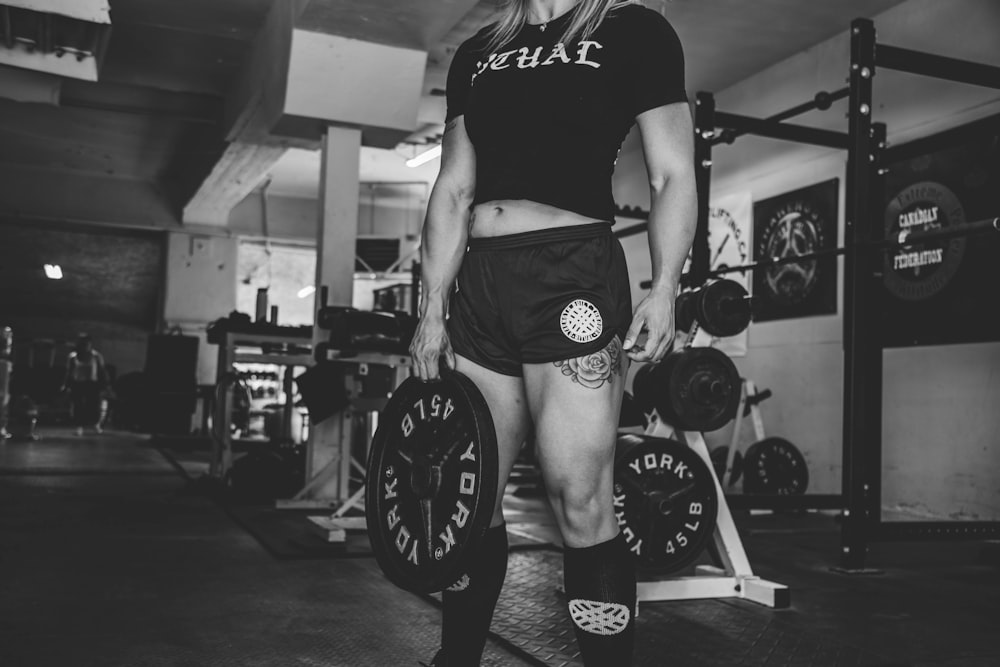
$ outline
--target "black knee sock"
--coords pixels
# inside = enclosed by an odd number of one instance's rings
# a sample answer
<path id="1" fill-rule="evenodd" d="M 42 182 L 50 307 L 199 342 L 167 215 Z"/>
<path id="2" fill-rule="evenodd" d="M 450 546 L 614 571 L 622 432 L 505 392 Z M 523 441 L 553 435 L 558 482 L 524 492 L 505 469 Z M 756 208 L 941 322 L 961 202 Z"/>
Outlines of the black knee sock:
<path id="1" fill-rule="evenodd" d="M 634 617 L 636 602 L 636 582 L 634 564 L 623 536 L 619 534 L 616 538 L 590 547 L 580 548 L 566 547 L 564 551 L 564 582 L 569 610 L 585 667 L 626 667 L 632 662 L 634 636 Z"/>
<path id="2" fill-rule="evenodd" d="M 484 647 L 493 613 L 505 579 L 508 559 L 508 544 L 506 524 L 488 529 L 480 550 L 467 575 L 443 594 L 442 656 L 447 667 L 478 667 Z"/>

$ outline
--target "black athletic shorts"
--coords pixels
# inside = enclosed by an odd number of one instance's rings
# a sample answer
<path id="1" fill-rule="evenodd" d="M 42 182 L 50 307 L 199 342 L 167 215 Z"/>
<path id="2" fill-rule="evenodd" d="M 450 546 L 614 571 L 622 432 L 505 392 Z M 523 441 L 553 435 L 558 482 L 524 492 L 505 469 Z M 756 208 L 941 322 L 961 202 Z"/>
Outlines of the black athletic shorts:
<path id="1" fill-rule="evenodd" d="M 632 319 L 631 295 L 624 251 L 606 222 L 491 237 L 470 239 L 450 304 L 448 332 L 454 351 L 478 364 L 505 375 L 522 376 L 521 364 L 553 362 L 586 355 L 604 348 L 616 335 L 623 341 Z"/>

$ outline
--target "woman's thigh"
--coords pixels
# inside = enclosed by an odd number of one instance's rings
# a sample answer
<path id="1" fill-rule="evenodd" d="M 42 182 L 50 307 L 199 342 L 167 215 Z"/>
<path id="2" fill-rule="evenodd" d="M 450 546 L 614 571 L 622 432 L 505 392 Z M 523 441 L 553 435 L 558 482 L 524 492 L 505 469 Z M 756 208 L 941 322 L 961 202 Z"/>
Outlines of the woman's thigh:
<path id="1" fill-rule="evenodd" d="M 502 503 L 505 486 L 519 452 L 529 431 L 530 421 L 522 378 L 503 374 L 485 368 L 460 355 L 456 355 L 456 369 L 474 381 L 489 406 L 497 434 L 498 452 L 498 482 L 496 504 L 491 525 L 496 526 L 503 522 Z"/>
<path id="2" fill-rule="evenodd" d="M 621 351 L 621 341 L 616 336 L 603 348 L 590 354 L 564 361 L 524 365 L 525 388 L 530 411 L 535 423 L 537 455 L 550 500 L 565 541 L 571 546 L 585 546 L 612 538 L 618 532 L 612 509 L 614 455 L 619 414 L 628 361 Z"/>

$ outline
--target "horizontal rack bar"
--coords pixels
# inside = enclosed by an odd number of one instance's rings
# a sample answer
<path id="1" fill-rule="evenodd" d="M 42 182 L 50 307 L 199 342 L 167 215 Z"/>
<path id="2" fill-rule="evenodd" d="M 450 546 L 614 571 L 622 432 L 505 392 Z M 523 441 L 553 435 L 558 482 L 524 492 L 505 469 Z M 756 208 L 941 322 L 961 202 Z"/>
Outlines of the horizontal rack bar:
<path id="1" fill-rule="evenodd" d="M 845 87 L 829 93 L 824 91 L 816 94 L 815 98 L 763 119 L 768 122 L 778 123 L 816 109 L 824 110 L 829 108 L 833 102 L 849 97 L 849 88 Z M 713 146 L 724 143 L 731 144 L 735 139 L 748 133 L 744 131 L 738 131 L 731 129 L 727 129 L 711 141 Z"/>
<path id="2" fill-rule="evenodd" d="M 1000 89 L 1000 68 L 980 63 L 947 57 L 883 44 L 876 44 L 876 66 L 903 72 L 996 89 Z"/>
<path id="3" fill-rule="evenodd" d="M 983 540 L 1000 538 L 1000 521 L 971 521 L 954 520 L 950 521 L 879 521 L 873 523 L 870 538 L 874 541 L 943 540 L 965 539 L 970 540 Z"/>
<path id="4" fill-rule="evenodd" d="M 789 510 L 793 509 L 840 510 L 844 508 L 844 500 L 842 495 L 838 494 L 770 495 L 742 494 L 726 494 L 726 500 L 731 509 L 738 510 L 758 509 L 765 510 Z"/>
<path id="5" fill-rule="evenodd" d="M 724 112 L 716 112 L 714 116 L 716 127 L 727 128 L 742 132 L 770 138 L 839 149 L 846 149 L 848 145 L 848 138 L 846 133 L 837 132 L 799 125 L 777 122 L 743 115 Z"/>

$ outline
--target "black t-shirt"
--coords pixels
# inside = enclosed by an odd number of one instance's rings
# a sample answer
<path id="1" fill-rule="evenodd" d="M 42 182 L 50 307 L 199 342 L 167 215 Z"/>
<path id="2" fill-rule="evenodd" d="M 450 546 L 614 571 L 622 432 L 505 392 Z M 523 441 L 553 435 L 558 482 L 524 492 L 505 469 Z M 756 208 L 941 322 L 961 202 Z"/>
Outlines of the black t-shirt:
<path id="1" fill-rule="evenodd" d="M 484 54 L 486 28 L 459 46 L 450 68 L 447 83 L 447 121 L 462 116 L 477 156 L 475 204 L 504 199 L 527 199 L 597 219 L 615 221 L 611 179 L 621 144 L 639 114 L 655 107 L 686 100 L 683 50 L 673 27 L 658 13 L 639 5 L 628 5 L 610 12 L 590 38 L 564 45 L 559 41 L 572 16 L 572 11 L 549 22 L 543 31 L 538 25 L 525 25 L 512 41 L 489 54 Z"/>

